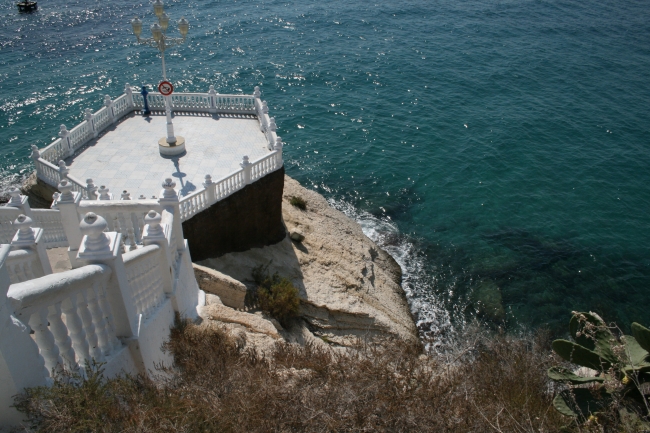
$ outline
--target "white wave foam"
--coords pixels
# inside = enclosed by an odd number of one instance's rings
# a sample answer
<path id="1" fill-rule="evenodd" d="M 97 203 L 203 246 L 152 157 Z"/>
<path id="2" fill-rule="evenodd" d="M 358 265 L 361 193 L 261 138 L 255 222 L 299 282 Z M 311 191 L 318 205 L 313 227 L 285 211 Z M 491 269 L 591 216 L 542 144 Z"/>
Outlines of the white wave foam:
<path id="1" fill-rule="evenodd" d="M 341 200 L 328 199 L 329 204 L 356 221 L 361 226 L 363 233 L 392 256 L 401 267 L 403 275 L 402 286 L 406 294 L 410 309 L 415 319 L 421 338 L 428 352 L 442 353 L 452 350 L 462 323 L 452 322 L 450 312 L 445 308 L 443 303 L 435 294 L 434 288 L 437 281 L 434 267 L 427 261 L 427 257 L 415 244 L 413 240 L 400 232 L 395 223 L 386 218 L 379 218 L 367 212 L 358 210 L 351 204 Z"/>

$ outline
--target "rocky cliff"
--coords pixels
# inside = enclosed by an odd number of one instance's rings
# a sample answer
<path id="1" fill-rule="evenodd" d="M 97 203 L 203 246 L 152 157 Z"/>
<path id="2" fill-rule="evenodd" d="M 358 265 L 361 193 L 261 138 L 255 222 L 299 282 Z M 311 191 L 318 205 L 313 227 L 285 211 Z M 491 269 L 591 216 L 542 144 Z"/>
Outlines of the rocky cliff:
<path id="1" fill-rule="evenodd" d="M 260 320 L 268 320 L 259 311 L 238 311 L 221 304 L 217 298 L 210 297 L 212 303 L 205 308 L 203 316 L 240 327 L 243 332 L 261 334 L 269 338 L 284 338 L 290 341 L 317 341 L 346 346 L 358 338 L 395 337 L 417 342 L 417 331 L 409 310 L 401 284 L 401 271 L 399 266 L 389 255 L 363 234 L 359 225 L 329 205 L 323 196 L 302 186 L 296 181 L 285 175 L 282 202 L 282 215 L 288 235 L 274 245 L 221 255 L 220 257 L 201 260 L 199 264 L 217 271 L 212 277 L 207 277 L 203 269 L 197 276 L 200 284 L 209 292 L 220 272 L 229 276 L 249 287 L 254 287 L 251 271 L 259 265 L 268 266 L 268 271 L 290 279 L 299 290 L 301 301 L 300 318 L 291 329 L 286 330 L 273 320 L 273 326 L 278 332 L 277 337 L 267 325 L 262 326 Z M 299 197 L 305 200 L 307 209 L 303 210 L 290 204 L 291 197 Z M 290 239 L 291 232 L 296 240 L 304 236 L 301 242 Z"/>

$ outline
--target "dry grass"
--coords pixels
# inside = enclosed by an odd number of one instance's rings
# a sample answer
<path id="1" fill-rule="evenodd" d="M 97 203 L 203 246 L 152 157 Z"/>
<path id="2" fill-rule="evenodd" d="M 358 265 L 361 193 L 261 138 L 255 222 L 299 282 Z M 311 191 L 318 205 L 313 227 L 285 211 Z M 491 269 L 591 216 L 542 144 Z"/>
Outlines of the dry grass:
<path id="1" fill-rule="evenodd" d="M 548 341 L 540 335 L 533 340 L 500 336 L 480 342 L 451 363 L 443 363 L 421 355 L 420 348 L 399 342 L 362 345 L 347 353 L 307 346 L 280 345 L 274 354 L 264 357 L 221 331 L 203 328 L 183 322 L 177 325 L 166 348 L 174 355 L 175 366 L 164 370 L 169 375 L 153 381 L 139 376 L 106 380 L 95 372 L 85 381 L 58 380 L 54 387 L 31 389 L 17 400 L 18 406 L 28 417 L 35 431 L 50 432 L 184 432 L 507 432 L 556 432 L 566 421 L 552 407 L 546 370 L 554 360 L 549 356 Z"/>

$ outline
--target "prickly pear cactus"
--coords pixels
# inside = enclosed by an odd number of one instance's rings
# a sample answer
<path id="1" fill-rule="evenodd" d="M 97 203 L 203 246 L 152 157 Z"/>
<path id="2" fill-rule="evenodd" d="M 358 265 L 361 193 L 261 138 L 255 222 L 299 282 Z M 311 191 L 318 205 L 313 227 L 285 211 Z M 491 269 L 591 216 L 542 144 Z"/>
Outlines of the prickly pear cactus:
<path id="1" fill-rule="evenodd" d="M 552 344 L 553 350 L 566 361 L 587 368 L 579 374 L 565 367 L 556 366 L 548 370 L 548 377 L 559 383 L 563 389 L 555 396 L 553 403 L 555 408 L 564 415 L 572 417 L 578 424 L 598 422 L 605 422 L 610 425 L 619 425 L 633 421 L 637 425 L 650 429 L 650 334 L 650 330 L 637 323 L 632 324 L 632 336 L 617 336 L 607 324 L 596 313 L 573 312 L 569 327 L 572 340 L 555 340 Z"/>

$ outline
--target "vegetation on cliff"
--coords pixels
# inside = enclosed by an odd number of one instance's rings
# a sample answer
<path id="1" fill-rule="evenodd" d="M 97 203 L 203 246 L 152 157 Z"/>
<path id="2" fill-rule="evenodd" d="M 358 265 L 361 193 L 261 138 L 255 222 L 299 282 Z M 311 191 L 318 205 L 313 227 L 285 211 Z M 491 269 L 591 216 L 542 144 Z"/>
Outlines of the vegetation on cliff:
<path id="1" fill-rule="evenodd" d="M 435 432 L 554 432 L 567 422 L 552 406 L 553 396 L 546 370 L 558 360 L 550 355 L 548 339 L 541 333 L 532 339 L 501 335 L 491 338 L 477 337 L 453 359 L 441 360 L 422 355 L 420 346 L 394 341 L 360 345 L 347 351 L 279 343 L 272 354 L 262 354 L 220 330 L 178 321 L 165 348 L 174 356 L 174 366 L 162 368 L 156 380 L 139 377 L 104 378 L 97 367 L 89 369 L 87 379 L 67 376 L 58 378 L 53 387 L 30 389 L 17 399 L 17 406 L 26 416 L 33 431 L 50 432 L 93 431 L 101 432 L 170 431 L 290 432 L 428 431 Z"/>

